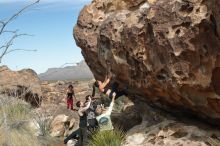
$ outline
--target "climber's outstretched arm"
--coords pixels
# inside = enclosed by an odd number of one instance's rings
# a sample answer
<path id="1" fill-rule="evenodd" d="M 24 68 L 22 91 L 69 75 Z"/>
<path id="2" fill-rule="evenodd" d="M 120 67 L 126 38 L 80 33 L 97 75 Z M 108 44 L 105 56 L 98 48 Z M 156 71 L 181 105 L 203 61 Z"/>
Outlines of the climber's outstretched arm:
<path id="1" fill-rule="evenodd" d="M 104 114 L 105 115 L 111 115 L 113 108 L 115 100 L 116 94 L 117 93 L 113 93 L 113 95 L 112 100 L 108 109 Z"/>

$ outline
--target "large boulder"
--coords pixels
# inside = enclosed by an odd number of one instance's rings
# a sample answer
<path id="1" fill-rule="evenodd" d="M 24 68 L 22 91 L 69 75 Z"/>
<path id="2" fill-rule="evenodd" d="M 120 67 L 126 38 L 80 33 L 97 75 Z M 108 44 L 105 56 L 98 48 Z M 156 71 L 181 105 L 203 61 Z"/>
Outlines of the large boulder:
<path id="1" fill-rule="evenodd" d="M 128 85 L 130 94 L 144 101 L 151 102 L 162 108 L 169 110 L 178 109 L 196 114 L 203 118 L 215 119 L 215 124 L 220 124 L 220 35 L 220 1 L 216 0 L 211 0 L 207 1 L 203 0 L 93 0 L 91 4 L 84 7 L 79 16 L 77 24 L 74 29 L 74 35 L 77 45 L 82 49 L 82 53 L 88 65 L 92 71 L 96 79 L 104 80 L 108 68 L 116 75 L 114 79 L 118 81 L 123 85 Z"/>
<path id="2" fill-rule="evenodd" d="M 29 103 L 33 106 L 36 107 L 40 106 L 42 98 L 42 95 L 40 81 L 37 75 L 34 71 L 30 69 L 26 69 L 19 71 L 13 71 L 9 69 L 9 68 L 5 66 L 1 66 L 0 69 L 0 93 L 2 94 L 6 94 L 9 96 L 13 96 L 24 100 Z"/>

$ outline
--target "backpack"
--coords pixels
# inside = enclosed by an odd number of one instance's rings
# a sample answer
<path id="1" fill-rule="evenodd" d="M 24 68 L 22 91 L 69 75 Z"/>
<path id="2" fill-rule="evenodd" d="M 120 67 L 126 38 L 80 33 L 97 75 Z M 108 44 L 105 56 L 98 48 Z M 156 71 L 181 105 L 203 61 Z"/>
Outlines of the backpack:
<path id="1" fill-rule="evenodd" d="M 103 125 L 107 125 L 109 121 L 109 119 L 105 117 L 103 117 L 99 120 L 99 124 Z"/>

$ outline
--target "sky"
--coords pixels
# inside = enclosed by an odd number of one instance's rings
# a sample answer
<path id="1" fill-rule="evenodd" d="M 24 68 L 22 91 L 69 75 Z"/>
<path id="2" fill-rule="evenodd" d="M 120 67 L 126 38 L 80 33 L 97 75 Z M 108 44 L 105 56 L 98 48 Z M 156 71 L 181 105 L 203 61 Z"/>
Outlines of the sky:
<path id="1" fill-rule="evenodd" d="M 73 28 L 77 21 L 77 18 L 81 9 L 87 4 L 91 3 L 91 0 L 41 0 L 40 3 L 30 8 L 21 15 L 14 21 L 8 25 L 7 30 L 19 30 L 19 33 L 25 33 L 33 36 L 24 36 L 17 38 L 14 42 L 12 49 L 23 49 L 38 50 L 35 52 L 29 52 L 19 51 L 13 52 L 5 56 L 2 61 L 2 65 L 7 65 L 10 69 L 14 70 L 18 70 L 26 68 L 30 68 L 34 70 L 38 73 L 43 73 L 49 68 L 59 67 L 66 63 L 75 63 L 83 60 L 80 48 L 77 47 L 74 40 L 72 32 L 73 32 Z M 0 0 L 0 20 L 5 20 L 22 8 L 27 5 L 33 2 L 35 0 Z M 0 47 L 8 40 L 8 36 L 2 36 L 0 42 Z"/>

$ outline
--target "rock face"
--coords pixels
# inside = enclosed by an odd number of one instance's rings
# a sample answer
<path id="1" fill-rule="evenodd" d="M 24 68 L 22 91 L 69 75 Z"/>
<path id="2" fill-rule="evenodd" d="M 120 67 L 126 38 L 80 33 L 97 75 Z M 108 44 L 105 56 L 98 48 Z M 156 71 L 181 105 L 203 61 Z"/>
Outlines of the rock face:
<path id="1" fill-rule="evenodd" d="M 219 132 L 212 129 L 202 129 L 194 125 L 191 125 L 174 121 L 165 120 L 157 124 L 147 127 L 147 123 L 145 122 L 144 122 L 140 125 L 136 126 L 129 131 L 124 146 L 190 146 L 207 146 L 211 145 L 212 137 L 216 136 L 220 134 Z M 213 143 L 216 143 L 218 145 L 219 141 L 217 137 Z"/>
<path id="2" fill-rule="evenodd" d="M 140 112 L 138 113 L 142 115 L 142 123 L 134 127 L 128 131 L 126 136 L 124 146 L 205 146 L 216 145 L 216 146 L 220 144 L 220 132 L 214 126 L 210 126 L 194 119 L 190 119 L 183 116 L 174 117 L 166 112 L 153 108 L 149 106 L 142 102 L 138 102 L 136 107 Z"/>
<path id="3" fill-rule="evenodd" d="M 104 80 L 107 68 L 110 68 L 112 73 L 116 75 L 115 79 L 119 81 L 121 84 L 129 86 L 129 92 L 137 98 L 154 103 L 158 106 L 167 109 L 170 107 L 194 113 L 204 118 L 208 117 L 216 120 L 220 120 L 220 35 L 220 1 L 216 0 L 126 0 L 94 0 L 91 4 L 84 7 L 79 16 L 77 24 L 74 29 L 74 35 L 77 45 L 82 49 L 82 53 L 86 61 L 93 73 L 96 79 Z M 110 62 L 109 66 L 107 62 Z"/>
<path id="4" fill-rule="evenodd" d="M 29 69 L 22 70 L 17 72 L 16 71 L 12 71 L 8 68 L 6 66 L 2 66 L 1 68 L 0 66 L 0 93 L 3 94 L 7 94 L 8 96 L 12 96 L 23 99 L 35 107 L 39 106 L 41 103 L 42 97 L 40 81 L 37 75 L 33 70 Z"/>

